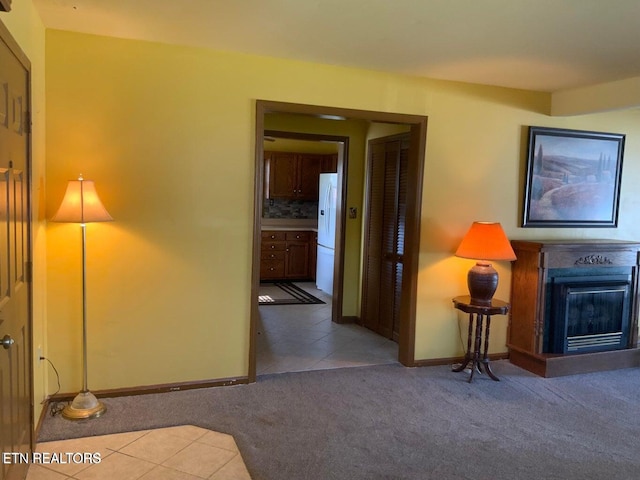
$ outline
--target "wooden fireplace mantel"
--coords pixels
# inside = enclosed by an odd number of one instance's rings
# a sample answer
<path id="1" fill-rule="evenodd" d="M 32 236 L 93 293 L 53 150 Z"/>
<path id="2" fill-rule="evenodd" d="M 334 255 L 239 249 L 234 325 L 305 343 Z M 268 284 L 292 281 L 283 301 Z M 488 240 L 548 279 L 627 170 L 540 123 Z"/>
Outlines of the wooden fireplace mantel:
<path id="1" fill-rule="evenodd" d="M 598 239 L 594 240 L 541 240 L 533 241 L 515 240 L 511 242 L 517 258 L 512 265 L 512 275 L 508 340 L 509 353 L 511 362 L 540 376 L 551 377 L 640 366 L 640 350 L 638 346 L 638 325 L 640 242 Z M 630 311 L 631 315 L 628 348 L 607 351 L 573 354 L 546 353 L 544 349 L 545 319 L 549 314 L 551 298 L 547 287 L 552 277 L 551 273 L 564 270 L 582 276 L 588 276 L 592 272 L 600 275 L 609 271 L 626 271 L 631 277 Z"/>

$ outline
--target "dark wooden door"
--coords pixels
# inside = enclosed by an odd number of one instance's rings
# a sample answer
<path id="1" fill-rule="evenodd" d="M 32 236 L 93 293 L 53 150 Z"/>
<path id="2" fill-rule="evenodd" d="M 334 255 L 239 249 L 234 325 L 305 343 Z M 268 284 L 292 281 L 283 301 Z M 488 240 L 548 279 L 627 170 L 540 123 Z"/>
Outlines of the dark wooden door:
<path id="1" fill-rule="evenodd" d="M 402 291 L 403 261 L 406 214 L 407 173 L 409 146 L 409 133 L 369 141 L 369 157 L 367 207 L 368 212 L 365 242 L 365 257 L 363 281 L 363 300 L 361 316 L 363 325 L 383 336 L 397 341 L 399 336 L 400 310 Z"/>
<path id="2" fill-rule="evenodd" d="M 29 261 L 29 182 L 28 178 L 29 132 L 28 108 L 29 102 L 29 81 L 28 62 L 21 53 L 16 54 L 17 48 L 3 27 L 0 31 L 0 337 L 2 341 L 0 348 L 0 446 L 3 452 L 30 452 L 32 445 L 31 335 L 30 326 L 30 286 L 27 268 Z M 0 463 L 0 480 L 22 479 L 26 474 L 27 465 L 23 463 Z"/>

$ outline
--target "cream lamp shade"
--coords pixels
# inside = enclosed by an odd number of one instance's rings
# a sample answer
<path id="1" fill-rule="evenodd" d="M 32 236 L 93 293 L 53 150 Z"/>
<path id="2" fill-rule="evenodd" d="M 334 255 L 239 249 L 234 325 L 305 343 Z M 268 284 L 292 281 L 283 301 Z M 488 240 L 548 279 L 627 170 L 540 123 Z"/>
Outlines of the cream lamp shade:
<path id="1" fill-rule="evenodd" d="M 103 205 L 96 191 L 94 182 L 90 180 L 84 180 L 81 175 L 78 180 L 72 180 L 68 182 L 65 194 L 61 204 L 56 214 L 52 217 L 52 221 L 56 222 L 75 223 L 85 223 L 114 221 Z"/>

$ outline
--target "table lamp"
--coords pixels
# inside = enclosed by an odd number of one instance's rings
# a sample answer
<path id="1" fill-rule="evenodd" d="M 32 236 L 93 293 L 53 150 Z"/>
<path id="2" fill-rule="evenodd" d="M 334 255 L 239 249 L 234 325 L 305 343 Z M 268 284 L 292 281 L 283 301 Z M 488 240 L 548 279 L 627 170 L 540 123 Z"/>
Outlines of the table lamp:
<path id="1" fill-rule="evenodd" d="M 62 413 L 63 417 L 71 420 L 92 418 L 100 416 L 106 411 L 106 407 L 89 390 L 87 384 L 87 309 L 86 286 L 86 223 L 111 221 L 113 220 L 99 199 L 93 181 L 86 180 L 80 175 L 79 179 L 69 181 L 63 200 L 56 214 L 52 217 L 52 221 L 57 222 L 76 223 L 80 224 L 82 236 L 82 322 L 83 386 L 81 391 L 77 394 L 72 403 L 64 408 Z"/>
<path id="2" fill-rule="evenodd" d="M 478 305 L 490 305 L 498 284 L 498 273 L 492 266 L 489 260 L 515 260 L 516 256 L 500 224 L 496 222 L 479 222 L 475 221 L 470 227 L 459 246 L 455 254 L 459 257 L 478 260 L 468 273 L 467 281 L 472 303 Z"/>

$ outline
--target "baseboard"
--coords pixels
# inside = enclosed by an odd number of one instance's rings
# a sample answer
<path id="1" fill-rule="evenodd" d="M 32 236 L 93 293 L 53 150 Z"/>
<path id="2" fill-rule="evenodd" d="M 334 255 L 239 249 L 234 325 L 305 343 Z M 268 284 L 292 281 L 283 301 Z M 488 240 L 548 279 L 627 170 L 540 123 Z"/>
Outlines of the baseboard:
<path id="1" fill-rule="evenodd" d="M 350 324 L 348 323 L 360 324 L 360 322 L 359 317 L 355 316 L 341 316 L 338 322 L 335 323 L 344 324 Z"/>
<path id="2" fill-rule="evenodd" d="M 49 412 L 50 398 L 46 398 L 42 403 L 42 408 L 37 422 L 34 429 L 33 435 L 33 439 L 34 449 L 38 438 L 39 438 L 39 434 L 46 415 Z"/>
<path id="3" fill-rule="evenodd" d="M 239 377 L 237 378 L 227 378 L 223 379 L 173 383 L 169 384 L 162 384 L 124 388 L 99 390 L 92 390 L 93 394 L 101 398 L 108 398 L 158 393 L 164 393 L 195 389 L 237 385 L 245 384 L 249 383 L 248 377 Z M 54 401 L 68 401 L 73 399 L 78 392 L 73 393 L 59 393 L 49 398 L 49 402 Z"/>
<path id="4" fill-rule="evenodd" d="M 463 363 L 465 356 L 461 356 L 459 357 L 453 357 L 430 359 L 426 359 L 418 360 L 414 361 L 412 366 L 417 367 L 423 367 L 444 365 L 448 365 L 456 363 Z M 490 361 L 504 360 L 509 358 L 509 352 L 505 352 L 503 353 L 489 354 L 488 356 Z"/>

